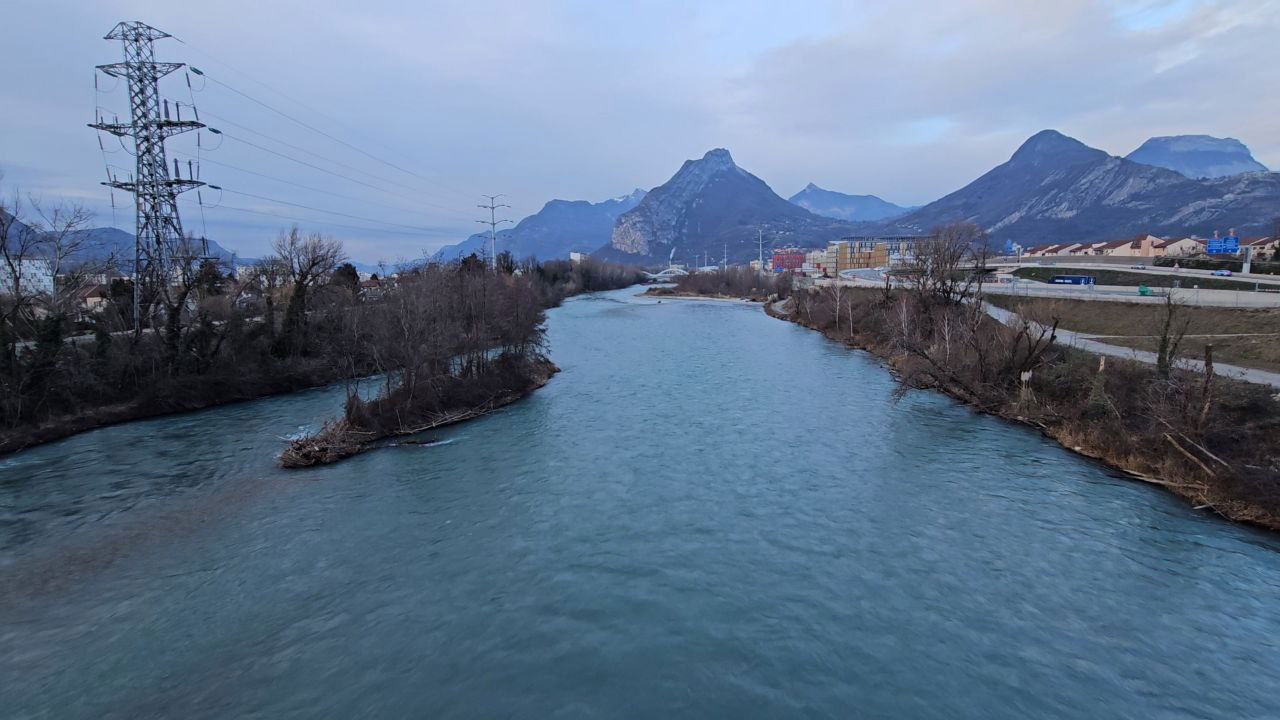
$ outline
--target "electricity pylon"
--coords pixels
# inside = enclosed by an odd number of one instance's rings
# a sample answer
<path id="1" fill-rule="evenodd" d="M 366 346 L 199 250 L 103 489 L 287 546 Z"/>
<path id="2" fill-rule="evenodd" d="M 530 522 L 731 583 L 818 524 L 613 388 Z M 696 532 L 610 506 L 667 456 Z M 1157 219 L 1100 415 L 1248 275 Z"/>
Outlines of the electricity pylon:
<path id="1" fill-rule="evenodd" d="M 125 181 L 112 175 L 104 185 L 134 193 L 136 216 L 133 310 L 135 332 L 141 332 L 141 285 L 145 279 L 165 289 L 171 281 L 171 265 L 183 250 L 185 241 L 176 200 L 178 194 L 205 184 L 190 177 L 182 179 L 175 159 L 173 178 L 169 173 L 163 141 L 170 136 L 204 127 L 199 121 L 182 119 L 180 106 L 175 104 L 175 117 L 171 119 L 168 99 L 161 101 L 158 80 L 182 67 L 183 63 L 155 62 L 153 41 L 172 36 L 139 21 L 118 23 L 104 39 L 122 41 L 125 62 L 97 66 L 104 74 L 127 80 L 131 113 L 130 123 L 108 122 L 100 116 L 89 127 L 133 139 L 136 158 L 136 175 Z M 199 250 L 201 257 L 207 256 L 207 240 L 201 238 Z"/>
<path id="2" fill-rule="evenodd" d="M 488 225 L 490 229 L 491 240 L 490 259 L 491 267 L 496 270 L 497 266 L 496 249 L 496 225 L 503 223 L 511 223 L 512 221 L 508 219 L 496 220 L 496 209 L 501 208 L 510 208 L 510 206 L 505 204 L 496 204 L 496 198 L 503 197 L 502 193 L 497 195 L 484 195 L 489 201 L 489 205 L 481 204 L 476 207 L 490 210 L 490 220 L 477 220 L 479 223 Z"/>

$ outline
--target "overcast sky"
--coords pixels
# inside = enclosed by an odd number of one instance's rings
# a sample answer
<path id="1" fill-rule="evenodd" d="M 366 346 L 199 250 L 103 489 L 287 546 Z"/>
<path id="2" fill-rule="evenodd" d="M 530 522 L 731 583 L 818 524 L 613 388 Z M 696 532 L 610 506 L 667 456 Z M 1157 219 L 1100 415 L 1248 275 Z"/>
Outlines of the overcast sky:
<path id="1" fill-rule="evenodd" d="M 82 201 L 97 213 L 97 223 L 133 230 L 132 202 L 117 191 L 114 216 L 103 181 L 106 162 L 128 174 L 134 160 L 118 142 L 104 134 L 105 159 L 90 123 L 96 107 L 127 116 L 125 86 L 101 75 L 95 94 L 93 65 L 121 60 L 120 43 L 101 39 L 119 20 L 141 20 L 177 37 L 157 42 L 157 57 L 199 67 L 190 95 L 181 70 L 162 81 L 162 94 L 179 102 L 195 101 L 204 122 L 225 132 L 170 140 L 173 158 L 204 157 L 201 179 L 225 189 L 203 191 L 204 213 L 190 192 L 181 204 L 185 226 L 247 256 L 259 255 L 281 228 L 293 222 L 340 236 L 356 260 L 411 258 L 477 231 L 481 193 L 506 193 L 507 216 L 517 220 L 553 198 L 599 200 L 663 183 L 685 159 L 727 146 L 737 162 L 787 197 L 811 181 L 842 192 L 875 194 L 899 204 L 921 204 L 953 191 L 1002 161 L 1030 134 L 1051 127 L 1114 154 L 1125 155 L 1149 136 L 1197 133 L 1240 138 L 1270 168 L 1280 168 L 1280 99 L 1272 76 L 1280 63 L 1280 3 L 1271 1 L 1123 0 L 971 0 L 951 2 L 492 2 L 188 2 L 8 0 L 5 8 L 0 96 L 0 165 L 7 190 Z M 279 114 L 302 120 L 329 138 Z"/>

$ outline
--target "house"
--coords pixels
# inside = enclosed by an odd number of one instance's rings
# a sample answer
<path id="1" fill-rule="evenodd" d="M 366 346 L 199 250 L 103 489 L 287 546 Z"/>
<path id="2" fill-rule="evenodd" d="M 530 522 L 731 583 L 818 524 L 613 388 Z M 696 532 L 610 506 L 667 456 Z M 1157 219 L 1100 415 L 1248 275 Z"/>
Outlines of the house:
<path id="1" fill-rule="evenodd" d="M 1247 247 L 1250 251 L 1252 257 L 1256 259 L 1262 258 L 1275 259 L 1278 247 L 1280 249 L 1280 236 L 1275 237 L 1265 236 L 1240 237 L 1240 246 L 1242 251 Z"/>
<path id="2" fill-rule="evenodd" d="M 1205 245 L 1204 241 L 1195 237 L 1169 237 L 1155 244 L 1155 251 L 1158 256 L 1165 256 L 1184 257 L 1203 252 Z"/>
<path id="3" fill-rule="evenodd" d="M 1140 233 L 1133 238 L 1102 243 L 1095 245 L 1092 254 L 1099 255 L 1125 257 L 1157 257 L 1156 244 L 1163 242 L 1161 238 L 1145 233 Z"/>
<path id="4" fill-rule="evenodd" d="M 385 292 L 385 288 L 381 280 L 375 279 L 360 281 L 358 293 L 361 298 L 369 300 L 378 300 L 382 298 Z"/>
<path id="5" fill-rule="evenodd" d="M 109 286 L 105 284 L 93 284 L 80 289 L 76 294 L 77 301 L 87 312 L 96 312 L 102 309 L 110 300 L 110 295 Z"/>

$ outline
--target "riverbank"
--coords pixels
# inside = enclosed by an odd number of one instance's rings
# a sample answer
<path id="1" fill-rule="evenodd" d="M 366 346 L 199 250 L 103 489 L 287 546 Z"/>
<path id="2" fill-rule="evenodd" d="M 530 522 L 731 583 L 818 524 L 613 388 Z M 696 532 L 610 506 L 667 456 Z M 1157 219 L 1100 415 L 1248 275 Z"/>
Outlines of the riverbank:
<path id="1" fill-rule="evenodd" d="M 275 375 L 242 374 L 234 380 L 207 376 L 195 378 L 179 387 L 177 383 L 159 382 L 145 394 L 130 401 L 86 409 L 78 414 L 60 416 L 35 425 L 10 429 L 0 433 L 0 455 L 5 455 L 103 427 L 163 416 L 203 410 L 223 405 L 244 402 L 326 386 L 349 378 L 320 363 L 301 367 Z"/>
<path id="2" fill-rule="evenodd" d="M 767 301 L 767 295 L 759 293 L 751 293 L 743 295 L 717 294 L 707 294 L 682 290 L 672 287 L 650 287 L 640 294 L 649 297 L 684 299 L 716 300 L 749 303 L 760 303 Z"/>
<path id="3" fill-rule="evenodd" d="M 560 369 L 549 360 L 539 359 L 517 373 L 497 371 L 467 379 L 441 378 L 439 382 L 454 384 L 443 395 L 449 399 L 430 408 L 408 416 L 397 415 L 397 424 L 393 426 L 359 420 L 360 416 L 369 417 L 367 412 L 348 412 L 341 418 L 328 422 L 319 431 L 290 441 L 278 458 L 281 467 L 295 469 L 330 464 L 380 446 L 380 442 L 392 437 L 415 435 L 481 417 L 517 401 L 546 385 Z"/>
<path id="4" fill-rule="evenodd" d="M 538 335 L 528 327 L 546 310 L 577 294 L 632 286 L 643 276 L 635 269 L 597 262 L 546 261 L 494 273 L 476 260 L 444 266 L 422 266 L 387 284 L 378 299 L 364 299 L 328 284 L 309 288 L 307 297 L 323 299 L 293 322 L 277 308 L 204 306 L 175 337 L 146 331 L 139 339 L 103 331 L 85 341 L 63 338 L 60 330 L 34 342 L 12 343 L 0 373 L 0 456 L 102 427 L 284 394 L 388 372 L 417 362 L 421 353 L 407 345 L 394 348 L 396 335 L 433 330 L 417 339 L 423 344 L 459 355 L 482 353 L 507 339 L 510 350 L 528 351 Z M 427 275 L 438 288 L 452 288 L 448 299 L 426 305 L 410 316 L 401 312 L 406 301 L 424 300 L 420 286 Z M 446 318 L 457 317 L 469 327 L 465 332 Z M 210 295 L 209 304 L 226 298 Z"/>
<path id="5" fill-rule="evenodd" d="M 833 340 L 869 352 L 884 360 L 906 387 L 939 390 L 980 411 L 1034 427 L 1067 448 L 1177 494 L 1198 509 L 1211 509 L 1229 519 L 1280 530 L 1280 403 L 1262 386 L 1174 369 L 1166 377 L 1155 368 L 1123 359 L 1100 360 L 1096 355 L 1052 343 L 1052 334 L 1037 338 L 984 317 L 974 320 L 968 336 L 953 316 L 943 315 L 945 340 L 901 336 L 901 326 L 922 323 L 920 317 L 911 318 L 880 291 L 854 291 L 844 300 L 845 320 L 837 323 L 828 297 L 815 293 L 799 293 L 791 301 L 765 304 L 768 315 L 816 330 Z M 1036 355 L 1021 372 L 1002 355 L 1021 349 L 1022 356 Z M 950 334 L 958 335 L 960 343 L 953 346 Z"/>

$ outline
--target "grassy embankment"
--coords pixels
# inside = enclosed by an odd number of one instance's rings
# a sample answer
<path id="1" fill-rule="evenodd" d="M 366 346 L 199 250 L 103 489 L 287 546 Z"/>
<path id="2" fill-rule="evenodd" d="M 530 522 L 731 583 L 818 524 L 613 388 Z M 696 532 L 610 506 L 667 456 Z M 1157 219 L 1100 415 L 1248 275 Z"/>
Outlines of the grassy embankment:
<path id="1" fill-rule="evenodd" d="M 1202 358 L 1206 345 L 1213 344 L 1215 358 L 1223 362 L 1270 371 L 1280 371 L 1280 308 L 1188 307 L 1179 310 L 1187 324 L 1182 346 L 1186 354 Z M 991 304 L 1038 318 L 1058 317 L 1062 328 L 1098 336 L 1100 342 L 1149 351 L 1157 351 L 1161 332 L 1161 313 L 1151 305 L 1119 302 L 1010 296 L 993 294 L 986 298 Z"/>

